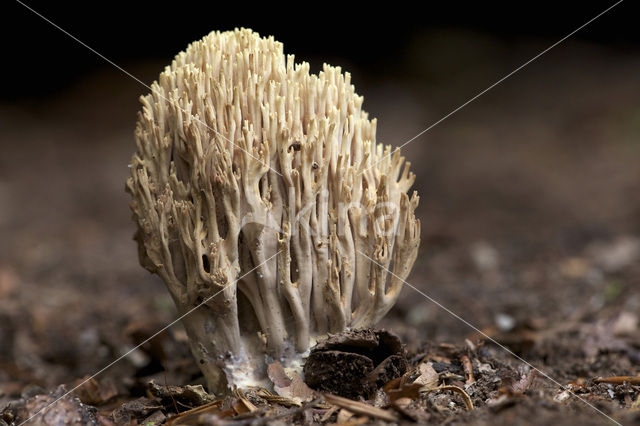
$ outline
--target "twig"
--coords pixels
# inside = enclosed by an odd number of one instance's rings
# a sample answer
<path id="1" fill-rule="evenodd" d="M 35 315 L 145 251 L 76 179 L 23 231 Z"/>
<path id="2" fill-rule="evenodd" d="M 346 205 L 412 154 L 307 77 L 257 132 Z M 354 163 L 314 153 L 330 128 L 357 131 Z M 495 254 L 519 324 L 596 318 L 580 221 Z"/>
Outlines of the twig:
<path id="1" fill-rule="evenodd" d="M 244 426 L 242 425 L 259 426 L 264 425 L 276 420 L 288 417 L 296 416 L 308 409 L 313 407 L 319 403 L 317 399 L 309 402 L 305 402 L 301 407 L 292 408 L 285 412 L 277 415 L 266 417 L 262 417 L 250 419 L 245 419 L 241 421 L 236 420 L 241 416 L 234 417 L 234 421 L 233 426 Z"/>
<path id="2" fill-rule="evenodd" d="M 640 376 L 612 376 L 610 377 L 599 377 L 594 379 L 594 383 L 622 384 L 627 383 L 633 385 L 640 385 Z"/>
<path id="3" fill-rule="evenodd" d="M 335 405 L 332 405 L 322 417 L 320 420 L 321 423 L 323 423 L 329 420 L 330 417 L 337 411 L 339 407 Z"/>
<path id="4" fill-rule="evenodd" d="M 465 390 L 457 386 L 451 385 L 443 385 L 441 386 L 428 389 L 423 392 L 428 392 L 442 390 L 449 390 L 454 391 L 458 393 L 462 396 L 466 409 L 470 411 L 474 410 L 474 406 L 470 397 Z"/>
<path id="5" fill-rule="evenodd" d="M 164 384 L 167 389 L 168 389 L 167 378 L 167 370 L 164 364 L 164 360 L 162 363 L 162 364 L 164 376 Z M 169 393 L 170 396 L 173 402 L 174 407 L 177 413 L 179 414 L 180 412 L 177 405 L 176 401 L 172 393 Z M 189 407 L 189 409 L 192 408 L 194 407 Z"/>
<path id="6" fill-rule="evenodd" d="M 326 402 L 333 404 L 346 409 L 354 413 L 376 418 L 390 422 L 394 422 L 398 420 L 398 418 L 394 413 L 360 402 L 341 397 L 331 394 L 326 394 L 322 394 L 325 398 Z"/>
<path id="7" fill-rule="evenodd" d="M 266 389 L 261 387 L 256 394 L 261 398 L 271 403 L 276 403 L 288 407 L 293 407 L 291 406 L 300 407 L 303 405 L 301 403 L 289 398 L 278 395 L 272 393 Z"/>
<path id="8" fill-rule="evenodd" d="M 168 419 L 165 425 L 170 426 L 177 425 L 178 420 L 184 422 L 188 419 L 199 415 L 209 411 L 213 411 L 215 407 L 219 412 L 222 405 L 223 400 L 219 400 L 212 402 L 192 409 L 178 414 Z"/>
<path id="9" fill-rule="evenodd" d="M 241 389 L 237 388 L 233 390 L 233 392 L 234 396 L 238 398 L 238 399 L 244 406 L 248 412 L 254 412 L 258 410 L 258 408 L 252 403 L 247 399 L 244 393 Z M 244 414 L 242 413 L 237 413 L 240 414 Z"/>
<path id="10" fill-rule="evenodd" d="M 367 423 L 368 421 L 367 417 L 358 417 L 352 420 L 351 419 L 345 422 L 338 423 L 339 426 L 358 426 Z"/>
<path id="11" fill-rule="evenodd" d="M 472 364 L 468 356 L 466 355 L 462 355 L 461 358 L 462 363 L 465 374 L 466 382 L 467 385 L 471 384 L 475 382 L 475 380 L 473 372 Z"/>

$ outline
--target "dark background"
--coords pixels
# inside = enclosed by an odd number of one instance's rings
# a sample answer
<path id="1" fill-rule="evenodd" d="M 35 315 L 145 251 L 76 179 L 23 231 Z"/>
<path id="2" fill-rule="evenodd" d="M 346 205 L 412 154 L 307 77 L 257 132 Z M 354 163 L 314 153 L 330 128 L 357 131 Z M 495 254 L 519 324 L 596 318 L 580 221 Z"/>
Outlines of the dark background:
<path id="1" fill-rule="evenodd" d="M 354 4 L 347 2 L 328 4 L 310 2 L 254 4 L 247 2 L 137 2 L 51 2 L 25 1 L 27 5 L 119 65 L 155 60 L 166 63 L 189 43 L 214 30 L 228 30 L 237 27 L 249 27 L 264 35 L 269 34 L 285 44 L 285 51 L 296 52 L 298 60 L 311 61 L 312 70 L 317 70 L 322 60 L 335 64 L 369 69 L 375 78 L 407 78 L 408 56 L 421 53 L 415 44 L 425 32 L 460 30 L 490 35 L 502 42 L 513 43 L 523 39 L 540 38 L 555 42 L 616 2 L 611 0 L 584 2 L 541 1 L 507 2 L 462 2 L 370 3 Z M 88 72 L 108 65 L 100 58 L 18 3 L 6 1 L 5 6 L 3 33 L 4 70 L 9 76 L 0 96 L 11 100 L 47 96 L 66 87 Z M 640 38 L 631 0 L 620 4 L 571 39 L 596 43 L 620 50 L 637 49 Z"/>
<path id="2" fill-rule="evenodd" d="M 422 222 L 421 250 L 408 282 L 473 325 L 499 340 L 564 384 L 580 379 L 640 373 L 640 98 L 640 37 L 637 8 L 627 0 L 401 149 L 415 172 L 420 204 L 415 214 Z M 0 115 L 0 409 L 33 383 L 47 390 L 94 373 L 178 316 L 162 282 L 139 265 L 125 183 L 134 146 L 133 135 L 139 100 L 149 90 L 18 3 L 3 0 Z M 442 2 L 367 4 L 304 2 L 258 6 L 243 2 L 123 2 L 81 3 L 28 1 L 35 10 L 149 85 L 178 52 L 210 32 L 244 26 L 283 42 L 285 53 L 310 63 L 314 73 L 326 62 L 349 71 L 365 110 L 378 119 L 377 142 L 399 147 L 612 5 L 613 1 Z M 159 383 L 186 384 L 198 370 L 187 351 L 186 336 L 178 324 L 102 375 L 135 394 L 153 377 Z M 398 333 L 414 354 L 433 341 L 464 345 L 464 338 L 475 340 L 480 336 L 458 319 L 406 286 L 398 302 L 379 325 Z M 547 391 L 534 399 L 519 399 L 518 416 L 502 424 L 576 423 L 574 411 L 556 410 L 561 422 L 542 421 L 539 415 L 560 390 L 541 380 Z M 613 404 L 611 410 L 627 408 L 638 396 L 637 390 L 618 386 L 614 400 L 604 384 L 588 398 L 596 404 Z M 580 405 L 584 418 L 600 422 L 588 406 Z"/>

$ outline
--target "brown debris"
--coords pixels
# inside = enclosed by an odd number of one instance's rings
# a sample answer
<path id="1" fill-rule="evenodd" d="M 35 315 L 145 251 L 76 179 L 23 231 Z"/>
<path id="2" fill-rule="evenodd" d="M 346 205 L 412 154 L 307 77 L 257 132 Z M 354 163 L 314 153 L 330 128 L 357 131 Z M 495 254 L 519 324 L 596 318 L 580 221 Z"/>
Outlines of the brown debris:
<path id="1" fill-rule="evenodd" d="M 429 388 L 437 386 L 439 378 L 439 374 L 434 370 L 432 362 L 422 362 L 418 367 L 417 372 L 420 375 L 415 379 L 413 383 L 421 385 L 423 387 Z"/>
<path id="2" fill-rule="evenodd" d="M 31 424 L 37 424 L 45 426 L 51 426 L 64 424 L 72 426 L 95 425 L 97 424 L 95 409 L 82 403 L 78 397 L 68 394 L 64 385 L 60 385 L 57 389 L 48 394 L 41 394 L 35 395 L 27 399 L 18 400 L 4 408 L 0 413 L 0 419 L 11 424 L 19 424 L 30 419 Z"/>
<path id="3" fill-rule="evenodd" d="M 594 379 L 594 383 L 602 383 L 619 384 L 623 384 L 627 383 L 633 385 L 640 385 L 640 376 L 613 376 L 611 377 L 599 377 Z"/>
<path id="4" fill-rule="evenodd" d="M 156 411 L 163 408 L 163 406 L 159 399 L 152 398 L 141 397 L 134 400 L 126 402 L 116 409 L 113 412 L 111 416 L 113 420 L 116 424 L 125 424 L 134 421 L 140 421 Z"/>
<path id="5" fill-rule="evenodd" d="M 514 381 L 508 386 L 504 387 L 500 389 L 502 392 L 512 396 L 517 395 L 519 396 L 524 394 L 529 388 L 532 384 L 534 380 L 537 375 L 537 371 L 532 369 L 527 375 L 523 375 L 518 381 Z"/>
<path id="6" fill-rule="evenodd" d="M 415 383 L 403 383 L 398 388 L 394 389 L 385 390 L 389 398 L 389 402 L 394 402 L 400 399 L 408 398 L 411 399 L 417 399 L 420 395 L 420 390 L 424 388 L 421 384 Z"/>
<path id="7" fill-rule="evenodd" d="M 165 425 L 168 426 L 174 426 L 186 424 L 202 424 L 205 419 L 209 420 L 230 417 L 234 414 L 234 410 L 226 410 L 222 408 L 223 402 L 221 399 L 192 409 L 179 414 L 168 419 Z"/>
<path id="8" fill-rule="evenodd" d="M 73 385 L 76 386 L 83 383 L 80 387 L 77 388 L 74 392 L 83 403 L 96 406 L 103 404 L 111 400 L 118 395 L 118 391 L 114 382 L 108 379 L 100 381 L 92 378 L 88 380 L 86 376 L 84 378 L 79 380 Z"/>
<path id="9" fill-rule="evenodd" d="M 388 382 L 383 388 L 391 403 L 404 398 L 415 399 L 419 397 L 422 390 L 433 388 L 437 386 L 439 378 L 439 374 L 434 369 L 431 362 L 423 362 L 411 373 L 407 373 L 401 377 Z M 414 381 L 410 381 L 411 376 L 415 377 Z"/>
<path id="10" fill-rule="evenodd" d="M 467 410 L 470 411 L 474 410 L 474 406 L 472 401 L 470 397 L 465 390 L 460 387 L 452 385 L 444 385 L 437 387 L 424 390 L 427 392 L 445 390 L 453 391 L 458 393 L 461 395 Z"/>
<path id="11" fill-rule="evenodd" d="M 314 394 L 313 390 L 308 387 L 298 373 L 293 373 L 293 377 L 290 379 L 280 362 L 275 362 L 268 365 L 268 375 L 274 384 L 274 389 L 279 396 L 284 399 L 278 400 L 285 405 L 295 405 L 300 406 L 302 402 L 313 400 Z"/>
<path id="12" fill-rule="evenodd" d="M 216 397 L 207 393 L 204 389 L 202 385 L 168 386 L 158 385 L 153 380 L 148 383 L 148 389 L 151 395 L 160 399 L 164 402 L 174 404 L 174 400 L 179 403 L 188 407 L 198 407 L 212 402 L 216 400 Z"/>
<path id="13" fill-rule="evenodd" d="M 165 414 L 160 410 L 157 410 L 143 420 L 141 424 L 147 426 L 147 425 L 151 426 L 163 424 L 166 420 L 167 418 Z"/>
<path id="14" fill-rule="evenodd" d="M 247 399 L 244 393 L 241 389 L 236 389 L 232 392 L 237 399 L 237 402 L 233 404 L 233 408 L 236 413 L 240 415 L 249 413 L 257 411 L 258 409 L 254 404 Z"/>
<path id="15" fill-rule="evenodd" d="M 279 395 L 274 394 L 267 390 L 268 389 L 260 388 L 256 394 L 267 402 L 282 405 L 286 407 L 291 407 L 295 406 L 300 408 L 302 405 L 299 401 Z"/>
<path id="16" fill-rule="evenodd" d="M 353 413 L 360 414 L 368 417 L 375 418 L 391 422 L 397 421 L 397 416 L 392 412 L 385 410 L 360 402 L 341 397 L 336 395 L 328 394 L 324 394 L 326 402 L 348 410 Z"/>
<path id="17" fill-rule="evenodd" d="M 304 367 L 305 381 L 310 388 L 347 397 L 356 398 L 360 396 L 368 396 L 392 380 L 403 375 L 407 371 L 408 365 L 404 348 L 398 337 L 387 331 L 368 329 L 364 330 L 348 331 L 333 335 L 313 348 Z"/>
<path id="18" fill-rule="evenodd" d="M 467 355 L 463 355 L 460 359 L 461 359 L 464 371 L 465 372 L 466 384 L 470 384 L 475 382 L 475 380 L 473 372 L 473 368 L 470 360 L 468 356 Z"/>
<path id="19" fill-rule="evenodd" d="M 631 405 L 630 410 L 636 410 L 640 411 L 640 394 L 639 394 L 635 402 Z"/>

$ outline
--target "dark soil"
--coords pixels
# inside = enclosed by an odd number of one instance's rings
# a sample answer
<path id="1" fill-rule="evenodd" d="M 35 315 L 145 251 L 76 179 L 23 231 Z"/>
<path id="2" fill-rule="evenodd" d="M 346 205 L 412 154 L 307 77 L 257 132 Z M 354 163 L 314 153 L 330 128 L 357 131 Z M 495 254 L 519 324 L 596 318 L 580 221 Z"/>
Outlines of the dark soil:
<path id="1" fill-rule="evenodd" d="M 374 405 L 401 423 L 546 424 L 640 424 L 640 195 L 640 61 L 634 56 L 569 42 L 553 51 L 405 147 L 402 152 L 413 162 L 421 199 L 418 215 L 422 221 L 422 249 L 412 273 L 400 300 L 380 326 L 397 334 L 406 346 L 409 373 L 369 395 L 360 395 L 372 409 L 367 415 L 316 399 L 297 408 L 273 395 L 246 392 L 221 401 L 203 391 L 201 374 L 189 353 L 183 328 L 174 325 L 141 347 L 131 350 L 177 317 L 161 281 L 139 267 L 124 182 L 133 145 L 132 135 L 138 96 L 147 90 L 112 69 L 89 76 L 72 90 L 51 98 L 0 106 L 2 136 L 0 166 L 0 419 L 18 424 L 43 405 L 62 397 L 36 424 L 90 424 L 159 424 L 198 405 L 205 408 L 190 414 L 206 424 L 383 422 Z M 354 81 L 367 109 L 379 120 L 379 140 L 398 146 L 546 47 L 548 43 L 509 44 L 474 37 L 455 59 L 434 47 L 397 65 L 400 74 L 382 79 L 354 69 Z M 421 392 L 411 385 L 419 368 L 428 366 L 440 389 Z M 164 64 L 124 65 L 130 72 L 150 82 Z M 103 368 L 99 375 L 68 396 L 65 392 Z M 127 357 L 111 366 L 112 361 L 130 351 Z M 475 409 L 465 407 L 465 394 Z"/>

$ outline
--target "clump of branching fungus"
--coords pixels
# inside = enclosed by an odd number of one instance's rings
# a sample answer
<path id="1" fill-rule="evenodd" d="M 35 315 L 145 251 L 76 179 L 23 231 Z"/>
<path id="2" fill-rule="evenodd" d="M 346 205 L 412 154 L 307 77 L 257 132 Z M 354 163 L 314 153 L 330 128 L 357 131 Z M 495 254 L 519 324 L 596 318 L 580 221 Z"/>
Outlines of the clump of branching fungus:
<path id="1" fill-rule="evenodd" d="M 356 94 L 348 73 L 342 74 L 340 68 L 326 65 L 318 75 L 310 74 L 308 63 L 295 64 L 293 56 L 284 57 L 282 44 L 244 29 L 230 32 L 215 32 L 188 46 L 160 75 L 150 94 L 143 97 L 135 132 L 137 151 L 130 162 L 131 176 L 127 182 L 137 233 L 141 264 L 163 279 L 181 315 L 189 337 L 191 347 L 212 391 L 222 391 L 228 386 L 264 385 L 268 360 L 279 360 L 287 368 L 300 368 L 301 357 L 317 340 L 331 332 L 373 325 L 391 309 L 416 258 L 419 242 L 420 224 L 413 214 L 419 197 L 406 195 L 415 178 L 399 152 L 375 143 L 376 123 L 360 108 L 364 99 Z"/>

